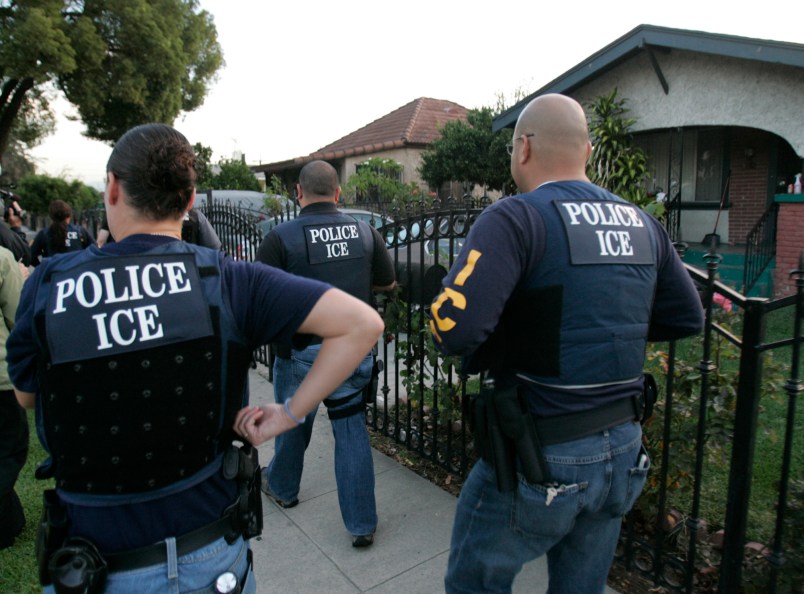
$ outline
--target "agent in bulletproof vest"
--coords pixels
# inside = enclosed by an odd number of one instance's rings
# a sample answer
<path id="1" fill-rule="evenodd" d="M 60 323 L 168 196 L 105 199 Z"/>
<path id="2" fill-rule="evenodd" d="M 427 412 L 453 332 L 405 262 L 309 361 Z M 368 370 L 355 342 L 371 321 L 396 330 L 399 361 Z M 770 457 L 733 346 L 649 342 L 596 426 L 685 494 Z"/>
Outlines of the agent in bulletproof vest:
<path id="1" fill-rule="evenodd" d="M 378 232 L 372 227 L 338 211 L 337 204 L 340 194 L 337 173 L 331 165 L 323 161 L 313 161 L 302 168 L 297 186 L 297 195 L 301 210 L 297 217 L 274 228 L 263 241 L 257 252 L 257 260 L 297 275 L 330 283 L 366 303 L 372 303 L 374 291 L 390 291 L 395 285 L 393 262 Z M 370 384 L 375 367 L 373 354 L 365 351 L 361 362 L 346 382 L 333 391 L 325 401 L 335 437 L 335 472 L 342 518 L 356 548 L 372 545 L 377 522 L 372 455 L 365 422 L 365 388 Z M 277 438 L 274 457 L 263 473 L 263 490 L 283 508 L 297 505 L 305 451 L 309 443 L 316 414 L 314 409 L 301 423 L 300 427 Z M 319 355 L 318 341 L 314 339 L 307 346 L 284 344 L 275 345 L 274 387 L 277 403 L 288 399 Z"/>
<path id="2" fill-rule="evenodd" d="M 585 169 L 591 151 L 585 114 L 578 102 L 561 95 L 543 95 L 530 102 L 520 115 L 509 147 L 512 174 L 522 194 L 494 203 L 479 216 L 430 310 L 434 342 L 444 353 L 464 355 L 465 371 L 490 376 L 477 399 L 473 437 L 482 454 L 463 487 L 456 513 L 445 586 L 447 592 L 508 591 L 524 563 L 545 553 L 548 557 L 550 591 L 603 592 L 623 518 L 641 491 L 650 463 L 641 443 L 640 419 L 645 408 L 643 367 L 646 341 L 682 338 L 702 330 L 702 307 L 695 288 L 660 223 L 639 209 L 587 180 Z"/>
<path id="3" fill-rule="evenodd" d="M 48 212 L 52 222 L 50 226 L 43 229 L 36 235 L 31 247 L 31 262 L 33 266 L 38 266 L 44 258 L 67 252 L 82 250 L 95 243 L 95 241 L 86 228 L 72 223 L 72 209 L 69 204 L 61 200 L 55 200 L 49 205 Z"/>
<path id="4" fill-rule="evenodd" d="M 195 196 L 195 154 L 186 138 L 168 125 L 148 124 L 131 129 L 117 142 L 108 163 L 104 201 L 110 230 L 117 242 L 45 259 L 26 283 L 16 325 L 7 342 L 9 374 L 21 405 L 36 408 L 37 432 L 49 456 L 36 472 L 39 478 L 54 478 L 56 488 L 46 490 L 37 548 L 40 580 L 48 592 L 214 591 L 216 581 L 250 594 L 256 591 L 247 539 L 260 534 L 262 523 L 260 473 L 255 446 L 288 429 L 339 385 L 383 330 L 378 314 L 352 297 L 325 284 L 292 276 L 266 266 L 235 262 L 218 251 L 180 241 L 182 221 Z M 249 407 L 247 374 L 254 347 L 274 341 L 289 340 L 297 331 L 322 336 L 321 356 L 307 381 L 284 406 Z"/>

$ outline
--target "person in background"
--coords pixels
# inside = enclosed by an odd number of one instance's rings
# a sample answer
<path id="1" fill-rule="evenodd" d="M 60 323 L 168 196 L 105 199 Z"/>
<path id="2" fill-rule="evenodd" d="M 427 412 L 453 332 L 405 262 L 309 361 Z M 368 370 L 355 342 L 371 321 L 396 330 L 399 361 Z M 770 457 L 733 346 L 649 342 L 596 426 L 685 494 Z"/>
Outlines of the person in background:
<path id="1" fill-rule="evenodd" d="M 24 230 L 22 229 L 24 213 L 16 198 L 6 205 L 5 209 L 4 218 L 10 229 L 20 237 L 24 241 L 27 246 L 28 242 L 28 238 Z"/>
<path id="2" fill-rule="evenodd" d="M 39 231 L 35 237 L 31 247 L 31 264 L 36 267 L 41 263 L 43 258 L 62 253 L 82 250 L 95 243 L 94 239 L 85 228 L 72 223 L 72 209 L 69 204 L 61 200 L 54 200 L 49 204 L 48 212 L 52 222 L 50 226 Z"/>
<path id="3" fill-rule="evenodd" d="M 550 592 L 602 594 L 623 520 L 643 487 L 650 463 L 642 444 L 640 423 L 646 408 L 643 367 L 647 341 L 676 339 L 699 333 L 703 324 L 703 307 L 694 286 L 661 224 L 628 202 L 589 182 L 585 169 L 592 150 L 583 108 L 568 96 L 549 94 L 532 100 L 518 118 L 509 148 L 512 176 L 522 194 L 501 200 L 484 210 L 472 228 L 431 309 L 431 329 L 436 346 L 444 353 L 464 356 L 465 372 L 487 372 L 491 380 L 475 402 L 476 444 L 482 454 L 462 488 L 455 517 L 445 586 L 448 594 L 474 592 L 508 592 L 523 563 L 547 554 Z"/>
<path id="4" fill-rule="evenodd" d="M 221 249 L 222 244 L 214 228 L 201 210 L 192 207 L 185 215 L 182 226 L 182 240 L 191 243 L 217 250 Z"/>
<path id="5" fill-rule="evenodd" d="M 262 514 L 255 446 L 295 426 L 351 373 L 381 334 L 384 323 L 373 309 L 327 284 L 297 277 L 267 266 L 230 260 L 222 252 L 180 241 L 182 222 L 195 197 L 195 153 L 185 136 L 165 124 L 147 124 L 130 129 L 116 143 L 108 162 L 104 204 L 114 243 L 44 260 L 25 284 L 15 326 L 7 342 L 8 371 L 21 404 L 36 408 L 37 432 L 50 457 L 37 473 L 39 478 L 55 477 L 56 488 L 44 494 L 48 520 L 39 557 L 40 577 L 47 593 L 66 583 L 73 591 L 102 591 L 107 594 L 181 592 L 257 592 L 248 540 L 262 532 Z M 275 341 L 289 341 L 298 332 L 322 337 L 321 353 L 307 377 L 284 405 L 248 407 L 248 373 L 254 348 Z"/>
<path id="6" fill-rule="evenodd" d="M 391 291 L 395 285 L 395 274 L 392 260 L 379 233 L 371 226 L 338 211 L 337 204 L 341 191 L 336 170 L 326 161 L 312 161 L 300 169 L 297 197 L 301 210 L 297 217 L 272 228 L 258 249 L 257 260 L 300 276 L 326 281 L 366 303 L 373 303 L 373 291 Z M 348 379 L 324 400 L 335 439 L 334 464 L 341 516 L 356 548 L 372 545 L 377 522 L 372 454 L 365 419 L 364 387 L 371 381 L 374 359 L 367 349 L 363 359 Z M 263 474 L 263 491 L 284 508 L 297 506 L 306 448 L 309 444 L 317 410 L 313 409 L 305 418 L 300 418 L 300 427 L 276 438 L 274 457 Z M 320 345 L 316 340 L 306 347 L 281 344 L 275 346 L 274 387 L 276 401 L 281 404 L 290 398 L 318 356 Z"/>
<path id="7" fill-rule="evenodd" d="M 3 198 L 15 198 L 9 202 L 5 199 L 4 214 L 3 220 L 0 224 L 0 246 L 7 248 L 12 252 L 16 261 L 21 263 L 26 267 L 30 266 L 31 262 L 31 252 L 29 243 L 26 234 L 21 230 L 22 221 L 21 217 L 23 213 L 15 196 L 10 193 Z"/>
<path id="8" fill-rule="evenodd" d="M 5 355 L 5 346 L 9 333 L 13 327 L 22 287 L 27 270 L 8 249 L 0 246 L 0 311 L 2 315 L 0 322 L 0 550 L 13 546 L 16 537 L 21 533 L 25 524 L 25 514 L 14 486 L 27 457 L 29 440 L 29 432 L 27 415 L 16 399 L 8 373 Z"/>
<path id="9" fill-rule="evenodd" d="M 182 227 L 182 240 L 199 245 L 217 250 L 220 250 L 222 244 L 214 228 L 202 212 L 195 208 L 191 208 L 184 216 Z M 110 235 L 107 220 L 106 222 L 105 216 L 98 233 L 97 244 L 99 248 L 108 243 L 114 242 L 114 238 Z"/>
<path id="10" fill-rule="evenodd" d="M 107 219 L 104 212 L 103 219 L 98 230 L 96 241 L 97 248 L 101 248 L 108 243 L 114 243 L 114 238 L 110 235 L 108 223 Z"/>

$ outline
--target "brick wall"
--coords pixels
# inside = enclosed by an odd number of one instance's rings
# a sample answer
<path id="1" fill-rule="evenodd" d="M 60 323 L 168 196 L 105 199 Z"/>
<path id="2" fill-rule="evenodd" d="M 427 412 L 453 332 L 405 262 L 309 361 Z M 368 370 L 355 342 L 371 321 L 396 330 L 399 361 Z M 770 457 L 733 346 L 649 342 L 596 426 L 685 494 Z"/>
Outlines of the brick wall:
<path id="1" fill-rule="evenodd" d="M 770 135 L 762 131 L 736 127 L 732 138 L 730 159 L 731 167 L 731 175 L 729 191 L 731 206 L 729 213 L 729 238 L 732 243 L 744 244 L 747 235 L 759 219 L 767 207 L 768 195 L 769 160 L 768 147 L 770 143 Z M 746 150 L 753 151 L 753 156 L 746 156 Z"/>
<path id="2" fill-rule="evenodd" d="M 800 254 L 804 248 L 804 203 L 780 203 L 777 226 L 776 266 L 774 280 L 774 297 L 778 298 L 792 294 L 796 288 L 795 279 L 789 278 L 790 271 L 798 268 Z"/>

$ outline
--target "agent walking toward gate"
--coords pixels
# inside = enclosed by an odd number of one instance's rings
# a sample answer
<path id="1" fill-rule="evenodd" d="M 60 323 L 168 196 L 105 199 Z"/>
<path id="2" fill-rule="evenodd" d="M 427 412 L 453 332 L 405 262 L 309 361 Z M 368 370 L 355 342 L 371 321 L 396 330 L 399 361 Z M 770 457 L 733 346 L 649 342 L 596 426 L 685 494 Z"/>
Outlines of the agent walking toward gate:
<path id="1" fill-rule="evenodd" d="M 511 144 L 511 173 L 522 194 L 496 202 L 479 216 L 431 308 L 431 327 L 436 345 L 445 353 L 464 355 L 467 371 L 489 370 L 493 383 L 475 403 L 475 440 L 482 453 L 462 489 L 455 517 L 446 582 L 447 593 L 510 592 L 513 580 L 525 562 L 547 554 L 550 594 L 598 594 L 603 592 L 624 516 L 634 503 L 645 482 L 650 461 L 641 446 L 641 428 L 637 420 L 643 416 L 643 366 L 646 341 L 676 339 L 699 332 L 704 321 L 700 298 L 661 225 L 636 207 L 589 182 L 584 171 L 592 149 L 582 106 L 564 95 L 544 95 L 529 103 L 518 119 Z"/>
<path id="2" fill-rule="evenodd" d="M 372 291 L 389 291 L 395 286 L 393 263 L 378 232 L 372 227 L 338 211 L 336 205 L 341 191 L 335 169 L 325 161 L 313 161 L 302 168 L 297 186 L 298 203 L 302 208 L 297 217 L 274 228 L 263 241 L 257 253 L 257 260 L 298 275 L 328 282 L 366 303 L 372 303 Z M 365 422 L 364 386 L 371 380 L 373 357 L 366 351 L 363 360 L 346 381 L 325 400 L 335 439 L 335 471 L 341 516 L 356 548 L 372 545 L 377 522 L 372 454 Z M 305 451 L 310 441 L 316 409 L 297 420 L 300 426 L 276 438 L 274 457 L 264 472 L 262 489 L 282 507 L 289 508 L 297 505 Z M 275 344 L 274 387 L 276 402 L 281 404 L 291 396 L 318 356 L 320 346 L 315 338 L 310 345 Z"/>

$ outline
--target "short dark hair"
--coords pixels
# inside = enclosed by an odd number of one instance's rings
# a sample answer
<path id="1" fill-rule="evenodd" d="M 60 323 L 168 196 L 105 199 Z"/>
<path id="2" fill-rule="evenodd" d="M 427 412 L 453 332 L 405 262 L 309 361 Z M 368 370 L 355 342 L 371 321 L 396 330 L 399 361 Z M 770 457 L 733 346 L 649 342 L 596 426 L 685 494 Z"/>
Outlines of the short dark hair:
<path id="1" fill-rule="evenodd" d="M 301 170 L 299 176 L 299 183 L 305 195 L 311 197 L 316 196 L 320 197 L 333 196 L 339 185 L 338 175 L 334 167 L 325 161 L 317 160 L 305 165 Z"/>
<path id="2" fill-rule="evenodd" d="M 134 127 L 128 131 L 117 141 L 107 164 L 107 171 L 113 173 L 120 181 L 133 207 L 155 220 L 177 218 L 187 210 L 196 182 L 196 156 L 186 137 L 170 126 L 157 123 L 151 123 Z"/>

